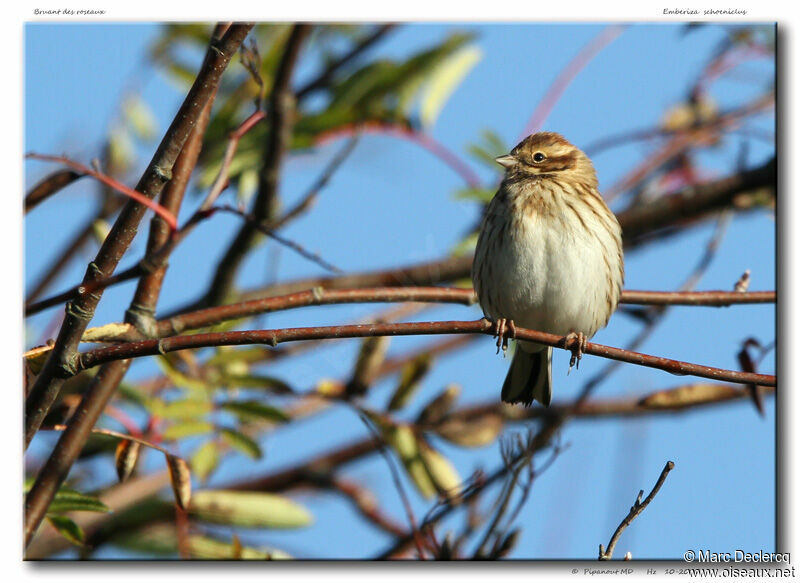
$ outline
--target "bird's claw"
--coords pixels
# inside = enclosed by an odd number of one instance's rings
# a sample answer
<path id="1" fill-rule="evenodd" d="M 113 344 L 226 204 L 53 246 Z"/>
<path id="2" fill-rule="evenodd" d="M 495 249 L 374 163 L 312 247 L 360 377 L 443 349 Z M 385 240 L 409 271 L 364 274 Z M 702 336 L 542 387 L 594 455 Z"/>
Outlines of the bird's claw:
<path id="1" fill-rule="evenodd" d="M 497 345 L 497 354 L 502 349 L 504 357 L 507 351 L 509 338 L 515 338 L 516 334 L 516 330 L 514 322 L 510 319 L 501 318 L 494 322 L 494 334 L 497 338 L 496 347 Z"/>
<path id="2" fill-rule="evenodd" d="M 574 365 L 578 370 L 580 361 L 585 350 L 586 350 L 588 339 L 582 332 L 570 332 L 565 338 L 565 345 L 572 353 L 569 364 L 568 375 Z"/>

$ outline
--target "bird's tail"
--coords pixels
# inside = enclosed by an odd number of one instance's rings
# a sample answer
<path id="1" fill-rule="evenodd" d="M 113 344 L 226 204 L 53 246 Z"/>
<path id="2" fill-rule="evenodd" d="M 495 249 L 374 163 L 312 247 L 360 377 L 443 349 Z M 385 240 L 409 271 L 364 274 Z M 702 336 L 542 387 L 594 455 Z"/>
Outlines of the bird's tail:
<path id="1" fill-rule="evenodd" d="M 526 352 L 518 342 L 506 379 L 502 389 L 501 397 L 504 402 L 511 403 L 520 402 L 529 407 L 534 399 L 545 406 L 549 406 L 552 395 L 552 384 L 551 371 L 552 347 L 543 347 L 535 352 Z"/>

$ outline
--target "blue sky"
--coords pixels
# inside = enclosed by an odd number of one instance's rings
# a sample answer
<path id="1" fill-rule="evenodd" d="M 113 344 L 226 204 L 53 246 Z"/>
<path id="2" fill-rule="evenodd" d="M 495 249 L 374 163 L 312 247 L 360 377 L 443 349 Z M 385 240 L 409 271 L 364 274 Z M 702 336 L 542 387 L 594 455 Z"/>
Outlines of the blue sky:
<path id="1" fill-rule="evenodd" d="M 613 420 L 570 423 L 560 436 L 567 449 L 537 482 L 519 521 L 524 531 L 513 557 L 594 559 L 641 489 L 649 490 L 668 458 L 677 464 L 657 499 L 625 533 L 616 552 L 632 551 L 634 558 L 680 558 L 688 548 L 775 550 L 775 408 L 770 398 L 763 418 L 746 404 L 627 421 Z M 288 226 L 284 234 L 352 272 L 438 258 L 448 252 L 478 217 L 478 205 L 452 196 L 464 184 L 459 176 L 417 146 L 385 136 L 366 136 L 322 195 L 312 214 Z M 178 86 L 143 66 L 144 51 L 159 32 L 155 25 L 35 25 L 25 29 L 25 150 L 56 154 L 64 152 L 84 162 L 97 155 L 125 88 L 136 86 L 164 129 L 183 97 Z M 575 54 L 601 31 L 604 25 L 463 25 L 421 24 L 401 28 L 375 52 L 397 57 L 431 44 L 451 30 L 474 30 L 483 58 L 448 101 L 431 132 L 435 138 L 460 155 L 489 128 L 512 147 L 550 83 Z M 583 147 L 612 134 L 654 127 L 667 107 L 680 102 L 726 31 L 716 24 L 684 36 L 677 25 L 631 25 L 590 63 L 570 85 L 544 125 Z M 726 368 L 737 368 L 735 356 L 743 340 L 753 335 L 766 344 L 775 338 L 775 317 L 772 305 L 729 308 L 674 308 L 641 351 Z M 322 547 L 329 557 L 363 556 L 380 550 L 390 541 L 357 519 L 348 524 L 346 537 L 339 534 L 342 519 L 354 516 L 340 499 L 305 493 L 296 497 L 316 515 L 312 528 L 292 533 L 241 534 L 243 540 L 273 545 L 298 556 L 311 556 Z M 734 218 L 715 258 L 698 289 L 729 289 L 745 269 L 752 269 L 751 290 L 775 289 L 775 221 L 769 213 L 761 211 Z M 221 468 L 211 486 L 277 469 L 332 446 L 364 436 L 364 428 L 349 409 L 336 409 L 264 440 L 267 458 L 253 465 L 234 458 Z M 28 286 L 94 209 L 93 184 L 82 180 L 28 215 L 25 224 L 25 282 Z M 194 298 L 207 286 L 207 276 L 238 226 L 236 217 L 220 216 L 200 227 L 172 258 L 159 308 L 163 312 Z M 495 354 L 488 337 L 439 362 L 408 412 L 408 419 L 448 382 L 462 385 L 462 404 L 497 397 L 508 362 Z M 626 289 L 670 290 L 679 286 L 697 262 L 714 228 L 710 223 L 682 237 L 626 256 Z M 321 377 L 343 378 L 353 361 L 355 343 L 339 343 L 269 372 L 307 388 Z M 280 280 L 319 274 L 319 268 L 271 244 L 252 254 L 238 283 L 244 288 L 266 284 L 276 261 Z M 595 391 L 598 397 L 635 395 L 693 380 L 627 364 Z M 281 190 L 286 207 L 300 196 L 340 145 L 332 144 L 288 159 Z M 744 66 L 738 79 L 722 79 L 711 92 L 722 109 L 745 103 L 766 86 L 773 69 L 767 61 Z M 277 313 L 264 320 L 265 328 L 349 322 L 375 312 L 375 306 L 342 306 Z M 349 466 L 347 475 L 368 485 L 400 521 L 403 514 L 383 461 L 378 456 Z M 613 149 L 594 157 L 602 189 L 609 186 L 653 150 L 644 145 Z M 554 399 L 573 397 L 605 361 L 589 357 L 567 378 L 568 355 L 555 351 Z M 462 450 L 437 442 L 466 478 L 479 464 L 489 470 L 498 463 L 497 444 L 478 450 Z M 106 291 L 92 325 L 119 320 L 131 296 L 132 284 Z M 734 138 L 701 159 L 710 173 L 726 172 L 738 155 L 740 139 Z M 619 313 L 595 340 L 622 347 L 639 328 Z M 478 308 L 447 307 L 424 313 L 419 319 L 475 319 Z M 29 320 L 27 345 L 36 343 L 54 315 L 53 310 Z M 54 285 L 57 291 L 80 280 L 88 253 Z M 27 161 L 24 172 L 28 186 L 52 169 L 44 163 Z M 384 404 L 394 385 L 391 379 L 375 386 L 367 403 Z M 757 165 L 771 154 L 770 147 L 753 141 L 747 164 Z M 393 354 L 426 344 L 430 339 L 393 339 Z M 143 255 L 144 237 L 139 236 L 121 268 Z M 143 361 L 132 368 L 130 379 L 151 375 L 153 368 Z M 494 180 L 491 171 L 468 159 L 485 182 Z M 762 372 L 774 372 L 773 352 L 764 360 Z M 416 514 L 424 515 L 428 503 L 414 498 Z M 324 447 L 312 437 L 334 435 Z M 187 200 L 184 211 L 193 211 L 197 198 Z M 771 127 L 767 115 L 759 127 Z"/>

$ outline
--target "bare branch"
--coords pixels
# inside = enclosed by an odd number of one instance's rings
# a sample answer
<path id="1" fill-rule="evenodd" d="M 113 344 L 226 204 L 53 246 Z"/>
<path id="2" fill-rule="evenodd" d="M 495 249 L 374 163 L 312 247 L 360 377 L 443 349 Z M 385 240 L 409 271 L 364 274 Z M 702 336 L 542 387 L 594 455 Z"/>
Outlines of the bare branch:
<path id="1" fill-rule="evenodd" d="M 216 346 L 260 344 L 276 346 L 280 343 L 302 340 L 341 338 L 360 338 L 374 336 L 395 336 L 441 334 L 493 334 L 494 326 L 486 319 L 475 321 L 455 321 L 349 325 L 210 333 L 170 337 L 157 340 L 145 340 L 101 348 L 79 354 L 74 368 L 75 373 L 111 361 L 148 356 L 189 349 Z M 717 380 L 775 386 L 775 376 L 729 370 L 658 357 L 593 343 L 587 343 L 584 353 L 663 370 L 672 374 L 691 375 Z M 570 350 L 574 342 L 564 337 L 517 327 L 515 338 Z"/>
<path id="2" fill-rule="evenodd" d="M 24 213 L 27 213 L 49 197 L 55 194 L 86 174 L 69 169 L 62 169 L 54 172 L 49 175 L 36 184 L 27 194 L 24 201 Z"/>
<path id="3" fill-rule="evenodd" d="M 655 485 L 650 493 L 643 502 L 641 499 L 644 491 L 640 491 L 635 502 L 630 511 L 617 528 L 610 540 L 606 550 L 600 543 L 598 560 L 611 560 L 613 552 L 619 538 L 623 532 L 639 514 L 641 514 L 654 498 L 662 486 L 668 474 L 675 466 L 674 462 L 668 460 Z"/>

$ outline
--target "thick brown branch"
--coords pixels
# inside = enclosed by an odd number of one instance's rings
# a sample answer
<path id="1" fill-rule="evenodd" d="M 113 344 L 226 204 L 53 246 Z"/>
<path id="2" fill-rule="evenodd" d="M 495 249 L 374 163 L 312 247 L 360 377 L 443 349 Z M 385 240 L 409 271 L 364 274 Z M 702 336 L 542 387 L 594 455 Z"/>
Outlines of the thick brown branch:
<path id="1" fill-rule="evenodd" d="M 128 364 L 125 360 L 120 360 L 103 368 L 92 381 L 70 422 L 26 497 L 25 508 L 25 545 L 29 544 L 58 488 L 65 478 L 84 444 L 95 422 L 105 407 L 126 371 Z M 173 168 L 190 135 L 202 131 L 198 125 L 215 93 L 223 72 L 251 28 L 251 24 L 229 26 L 221 40 L 214 39 L 199 74 L 145 174 L 137 187 L 138 191 L 154 196 L 162 190 L 165 180 L 172 177 Z M 65 375 L 69 370 L 66 359 L 74 356 L 64 350 L 69 349 L 73 352 L 102 294 L 98 293 L 77 297 L 67 307 L 67 319 L 73 318 L 75 322 L 69 330 L 66 321 L 61 333 L 67 328 L 67 337 L 58 336 L 63 346 L 58 350 L 54 350 L 34 386 L 39 392 L 32 390 L 26 402 L 26 445 L 34 435 L 57 395 Z M 123 211 L 103 246 L 115 249 L 113 260 L 108 271 L 98 269 L 101 276 L 114 268 L 129 244 L 143 213 L 144 207 L 132 208 L 129 204 Z M 144 300 L 154 302 L 158 293 L 157 289 L 144 290 L 150 296 Z M 115 229 L 125 229 L 125 233 L 116 233 L 126 242 L 121 246 L 115 239 Z M 175 205 L 179 204 L 182 193 L 176 192 L 172 198 Z M 49 379 L 45 373 L 48 365 L 60 368 L 54 369 Z M 60 363 L 51 365 L 57 356 L 65 359 Z M 88 297 L 92 303 L 88 305 L 80 300 Z M 144 298 L 138 292 L 135 300 Z M 104 256 L 102 248 L 98 259 Z"/>
<path id="2" fill-rule="evenodd" d="M 667 227 L 679 227 L 691 222 L 696 221 L 713 211 L 730 206 L 738 194 L 765 188 L 775 189 L 776 183 L 776 162 L 774 158 L 760 167 L 739 173 L 714 181 L 688 187 L 674 194 L 658 198 L 645 204 L 638 204 L 617 214 L 624 236 L 624 245 L 628 248 L 642 244 L 646 238 Z"/>
<path id="3" fill-rule="evenodd" d="M 206 60 L 199 74 L 144 174 L 135 189 L 151 198 L 157 196 L 171 176 L 173 166 L 185 142 L 191 133 L 201 111 L 213 93 L 228 63 L 251 28 L 252 24 L 232 25 L 221 41 L 208 52 Z M 32 388 L 26 401 L 24 443 L 27 447 L 56 398 L 66 376 L 70 375 L 78 343 L 100 300 L 102 292 L 98 292 L 78 297 L 68 303 L 65 317 L 53 350 Z M 83 281 L 87 283 L 111 275 L 132 241 L 145 210 L 143 205 L 130 201 L 123 209 L 93 262 L 89 266 Z"/>

